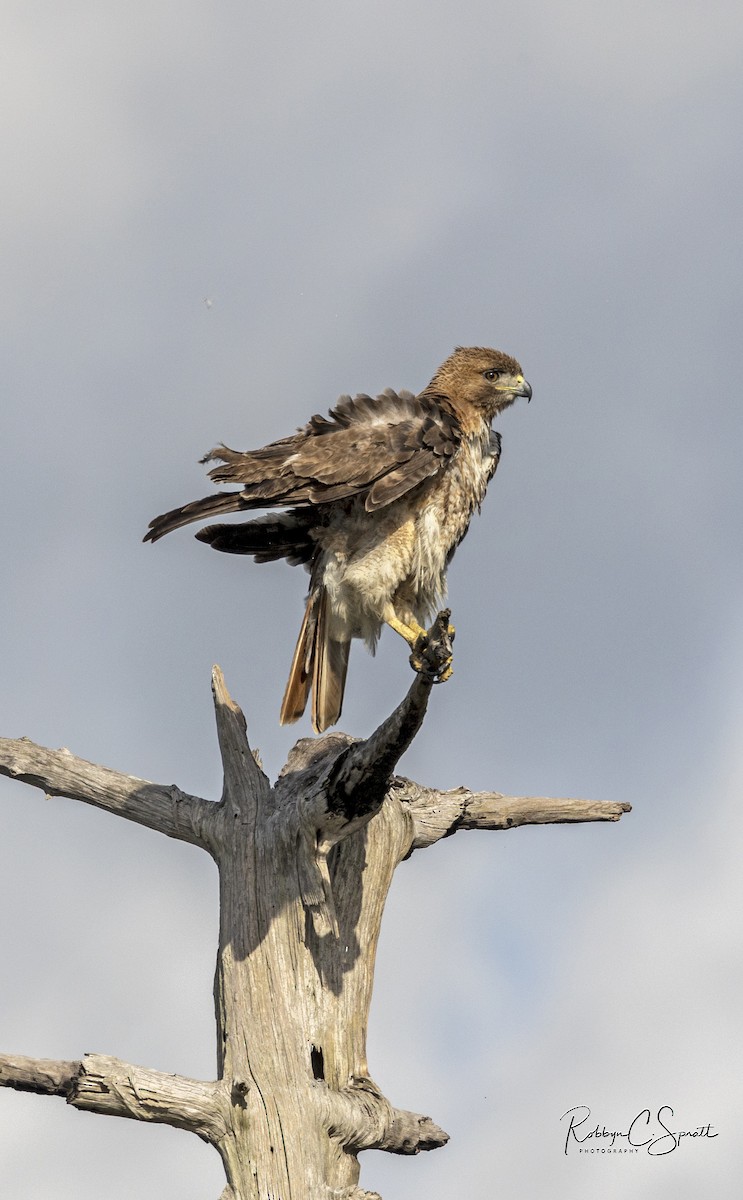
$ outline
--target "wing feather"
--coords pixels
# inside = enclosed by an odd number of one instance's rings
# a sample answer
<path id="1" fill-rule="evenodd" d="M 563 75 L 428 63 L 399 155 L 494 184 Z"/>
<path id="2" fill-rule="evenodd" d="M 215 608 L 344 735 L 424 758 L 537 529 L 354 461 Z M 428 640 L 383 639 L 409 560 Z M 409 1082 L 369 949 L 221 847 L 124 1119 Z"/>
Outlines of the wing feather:
<path id="1" fill-rule="evenodd" d="M 436 460 L 432 455 L 418 455 L 413 456 L 396 469 L 389 472 L 376 480 L 366 495 L 365 504 L 366 511 L 371 512 L 386 506 L 406 493 L 424 480 L 438 473 L 442 465 L 441 460 Z"/>
<path id="2" fill-rule="evenodd" d="M 253 452 L 241 453 L 221 445 L 210 452 L 203 461 L 216 460 L 220 463 L 209 472 L 216 483 L 243 483 L 239 506 L 247 508 L 319 505 L 363 494 L 368 511 L 384 507 L 445 467 L 460 444 L 462 433 L 458 420 L 444 398 L 387 390 L 375 398 L 365 395 L 343 396 L 326 417 L 317 414 L 297 433 Z"/>

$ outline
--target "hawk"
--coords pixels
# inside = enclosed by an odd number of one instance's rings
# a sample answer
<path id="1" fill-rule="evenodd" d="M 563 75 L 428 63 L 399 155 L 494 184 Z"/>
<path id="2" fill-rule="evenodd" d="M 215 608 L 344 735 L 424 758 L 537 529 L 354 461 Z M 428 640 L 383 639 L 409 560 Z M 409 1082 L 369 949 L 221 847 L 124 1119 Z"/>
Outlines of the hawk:
<path id="1" fill-rule="evenodd" d="M 501 436 L 490 428 L 493 418 L 520 397 L 531 398 L 531 390 L 516 359 L 496 349 L 460 346 L 441 366 L 420 394 L 388 389 L 378 396 L 342 396 L 327 417 L 317 414 L 293 435 L 244 454 L 220 445 L 201 461 L 219 463 L 208 473 L 214 482 L 240 485 L 237 490 L 214 494 L 156 517 L 144 539 L 153 542 L 172 530 L 204 518 L 256 509 L 284 509 L 239 524 L 210 524 L 195 536 L 220 551 L 253 556 L 257 563 L 285 558 L 292 565 L 302 564 L 310 574 L 309 594 L 281 710 L 282 725 L 300 719 L 312 692 L 312 724 L 319 734 L 340 717 L 351 641 L 360 637 L 373 652 L 383 624 L 389 625 L 414 649 L 445 593 L 447 568 L 497 467 L 501 449 Z"/>

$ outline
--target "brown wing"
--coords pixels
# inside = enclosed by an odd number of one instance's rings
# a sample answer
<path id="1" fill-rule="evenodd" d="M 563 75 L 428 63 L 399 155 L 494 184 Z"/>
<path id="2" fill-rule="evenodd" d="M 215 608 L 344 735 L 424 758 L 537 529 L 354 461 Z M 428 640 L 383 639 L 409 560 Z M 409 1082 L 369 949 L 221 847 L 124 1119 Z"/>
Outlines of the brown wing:
<path id="1" fill-rule="evenodd" d="M 454 414 L 442 400 L 388 391 L 374 399 L 368 396 L 343 397 L 327 417 L 316 416 L 294 436 L 249 453 L 240 453 L 221 446 L 212 451 L 205 461 L 218 460 L 220 464 L 209 472 L 215 483 L 236 482 L 245 485 L 239 494 L 241 508 L 316 505 L 365 494 L 365 507 L 370 511 L 384 507 L 424 480 L 444 469 L 459 445 L 462 431 Z"/>

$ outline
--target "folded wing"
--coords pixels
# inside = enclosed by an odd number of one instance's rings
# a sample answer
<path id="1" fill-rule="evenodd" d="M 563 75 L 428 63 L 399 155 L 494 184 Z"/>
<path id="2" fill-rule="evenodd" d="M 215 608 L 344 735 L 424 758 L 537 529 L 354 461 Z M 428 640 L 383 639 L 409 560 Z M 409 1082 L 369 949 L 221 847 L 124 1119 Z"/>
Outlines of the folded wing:
<path id="1" fill-rule="evenodd" d="M 151 523 L 146 539 L 153 541 L 174 529 L 197 520 L 246 509 L 288 507 L 301 510 L 363 495 L 366 509 L 371 512 L 387 506 L 426 479 L 444 470 L 461 442 L 461 428 L 446 399 L 389 390 L 374 399 L 368 396 L 342 397 L 327 417 L 315 416 L 295 434 L 255 451 L 243 453 L 219 445 L 201 461 L 217 461 L 209 475 L 215 483 L 241 483 L 240 491 L 215 494 L 157 517 Z M 255 553 L 246 546 L 242 553 Z"/>
<path id="2" fill-rule="evenodd" d="M 327 417 L 315 416 L 296 435 L 254 452 L 240 453 L 223 446 L 213 449 L 205 461 L 215 460 L 220 464 L 209 472 L 216 483 L 242 482 L 241 501 L 245 507 L 260 507 L 318 505 L 365 493 L 367 510 L 379 509 L 444 468 L 459 445 L 461 430 L 452 411 L 433 399 L 388 391 L 374 399 L 368 396 L 343 397 Z"/>

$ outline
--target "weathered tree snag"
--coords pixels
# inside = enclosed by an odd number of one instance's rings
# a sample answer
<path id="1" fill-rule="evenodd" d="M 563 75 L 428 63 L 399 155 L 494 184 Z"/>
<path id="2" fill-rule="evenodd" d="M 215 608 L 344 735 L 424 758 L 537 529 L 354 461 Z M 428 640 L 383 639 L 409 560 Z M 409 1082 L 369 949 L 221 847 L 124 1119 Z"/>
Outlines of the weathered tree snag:
<path id="1" fill-rule="evenodd" d="M 19 1090 L 64 1096 L 69 1104 L 80 1109 L 104 1114 L 169 1124 L 195 1133 L 204 1140 L 216 1144 L 227 1134 L 227 1107 L 221 1083 L 199 1081 L 131 1065 L 109 1056 L 87 1054 L 81 1061 L 59 1062 L 32 1059 L 19 1056 L 0 1056 L 0 1084 Z"/>
<path id="2" fill-rule="evenodd" d="M 358 1152 L 369 1148 L 410 1155 L 446 1144 L 447 1136 L 429 1117 L 394 1108 L 370 1078 L 366 1058 L 366 1033 L 377 944 L 385 901 L 397 865 L 411 853 L 461 829 L 503 829 L 531 823 L 616 820 L 630 805 L 501 796 L 497 793 L 439 792 L 393 775 L 397 763 L 420 727 L 437 674 L 450 652 L 447 614 L 440 615 L 423 650 L 425 666 L 394 713 L 364 742 L 337 732 L 297 742 L 274 788 L 249 747 L 243 715 L 229 695 L 218 667 L 212 672 L 216 719 L 224 776 L 224 792 L 218 804 L 120 774 L 26 740 L 0 739 L 0 772 L 56 794 L 75 798 L 208 850 L 218 865 L 220 881 L 220 934 L 215 986 L 218 1079 L 208 1082 L 156 1072 L 100 1055 L 86 1055 L 80 1062 L 58 1062 L 0 1055 L 0 1085 L 63 1097 L 74 1107 L 185 1128 L 217 1148 L 228 1178 L 222 1200 L 354 1200 L 374 1197 L 358 1189 Z"/>

